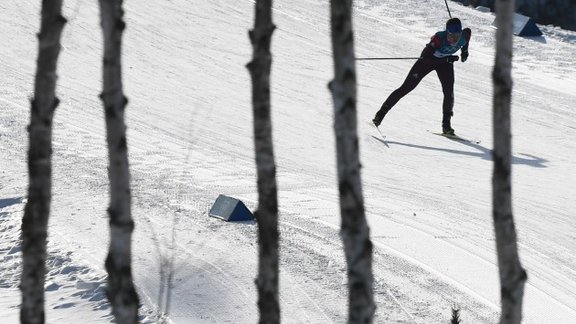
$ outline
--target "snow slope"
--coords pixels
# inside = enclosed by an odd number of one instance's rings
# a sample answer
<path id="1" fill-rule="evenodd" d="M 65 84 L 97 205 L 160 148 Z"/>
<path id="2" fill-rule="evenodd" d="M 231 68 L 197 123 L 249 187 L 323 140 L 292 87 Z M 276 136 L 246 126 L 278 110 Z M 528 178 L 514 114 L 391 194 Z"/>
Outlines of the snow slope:
<path id="1" fill-rule="evenodd" d="M 127 122 L 136 230 L 134 234 L 134 273 L 142 301 L 141 322 L 155 322 L 159 301 L 161 263 L 172 255 L 176 261 L 175 283 L 169 310 L 171 323 L 256 323 L 258 316 L 254 281 L 257 267 L 257 238 L 255 223 L 230 224 L 206 215 L 219 193 L 239 198 L 253 210 L 257 205 L 249 75 L 245 66 L 252 54 L 247 32 L 253 25 L 254 1 L 199 0 L 125 2 L 127 29 L 124 35 L 124 85 L 129 100 Z M 432 73 L 391 111 L 381 127 L 387 136 L 384 142 L 368 123 L 387 95 L 401 84 L 413 61 L 373 61 L 357 63 L 359 131 L 364 197 L 373 240 L 377 323 L 448 323 L 451 305 L 461 306 L 463 323 L 497 323 L 499 308 L 499 288 L 491 217 L 492 71 L 494 44 L 493 16 L 450 2 L 451 12 L 473 30 L 469 62 L 456 64 L 454 129 L 463 136 L 482 140 L 479 144 L 458 143 L 429 133 L 440 128 L 442 94 L 439 83 Z M 326 85 L 333 76 L 327 1 L 281 0 L 274 2 L 272 93 L 273 126 L 281 213 L 281 306 L 283 323 L 345 323 L 347 299 L 345 264 L 338 232 L 340 220 L 336 177 L 332 100 Z M 543 38 L 514 38 L 513 157 L 514 212 L 519 236 L 522 262 L 528 273 L 524 310 L 525 323 L 576 323 L 575 199 L 576 112 L 572 109 L 576 98 L 576 33 L 542 25 Z M 104 293 L 105 281 L 104 261 L 108 244 L 106 156 L 104 119 L 99 99 L 101 42 L 96 1 L 71 0 L 65 2 L 64 14 L 69 21 L 64 30 L 57 92 L 61 101 L 54 120 L 54 194 L 50 221 L 49 266 L 46 309 L 48 323 L 112 323 Z M 27 188 L 26 158 L 29 99 L 33 91 L 40 3 L 10 0 L 1 2 L 0 93 L 0 258 L 0 315 L 3 323 L 18 323 L 19 229 Z M 414 57 L 447 19 L 444 1 L 356 1 L 354 21 L 357 57 Z"/>

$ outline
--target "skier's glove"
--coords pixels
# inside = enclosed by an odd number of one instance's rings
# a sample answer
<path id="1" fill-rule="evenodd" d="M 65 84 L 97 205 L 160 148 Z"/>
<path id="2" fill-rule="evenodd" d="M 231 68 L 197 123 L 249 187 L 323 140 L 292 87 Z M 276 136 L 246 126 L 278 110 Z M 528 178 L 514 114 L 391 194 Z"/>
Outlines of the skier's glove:
<path id="1" fill-rule="evenodd" d="M 462 51 L 461 54 L 461 60 L 462 62 L 466 62 L 467 59 L 469 55 L 468 51 Z"/>
<path id="2" fill-rule="evenodd" d="M 451 55 L 446 58 L 446 60 L 448 63 L 452 63 L 459 60 L 459 57 L 456 55 Z"/>

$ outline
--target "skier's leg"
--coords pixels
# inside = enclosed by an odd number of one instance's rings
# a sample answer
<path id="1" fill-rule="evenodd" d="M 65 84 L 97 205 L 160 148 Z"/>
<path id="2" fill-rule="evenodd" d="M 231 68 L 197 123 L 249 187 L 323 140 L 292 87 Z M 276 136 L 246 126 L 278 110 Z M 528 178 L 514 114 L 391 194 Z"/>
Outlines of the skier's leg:
<path id="1" fill-rule="evenodd" d="M 414 89 L 420 82 L 425 76 L 433 70 L 433 66 L 429 64 L 425 63 L 421 60 L 418 60 L 412 67 L 403 83 L 399 88 L 392 92 L 386 100 L 382 105 L 380 109 L 376 114 L 373 121 L 376 126 L 379 126 L 381 122 L 384 117 L 393 106 L 402 98 Z"/>
<path id="2" fill-rule="evenodd" d="M 451 126 L 451 117 L 453 116 L 454 96 L 454 71 L 452 63 L 442 63 L 436 70 L 442 86 L 443 96 L 443 115 L 442 124 L 443 132 L 446 133 L 454 134 L 454 131 Z"/>

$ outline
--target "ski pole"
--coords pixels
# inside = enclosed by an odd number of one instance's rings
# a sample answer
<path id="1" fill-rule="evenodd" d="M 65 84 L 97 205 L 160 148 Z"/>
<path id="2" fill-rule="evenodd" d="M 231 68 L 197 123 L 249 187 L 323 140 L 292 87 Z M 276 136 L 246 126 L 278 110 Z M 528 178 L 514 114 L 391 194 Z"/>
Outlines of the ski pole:
<path id="1" fill-rule="evenodd" d="M 446 5 L 449 15 L 450 18 L 452 18 L 450 10 L 448 5 L 447 0 L 445 0 Z"/>
<path id="2" fill-rule="evenodd" d="M 356 58 L 356 60 L 404 60 L 421 59 L 421 57 L 395 57 L 379 58 L 375 58 L 369 57 L 367 58 Z"/>

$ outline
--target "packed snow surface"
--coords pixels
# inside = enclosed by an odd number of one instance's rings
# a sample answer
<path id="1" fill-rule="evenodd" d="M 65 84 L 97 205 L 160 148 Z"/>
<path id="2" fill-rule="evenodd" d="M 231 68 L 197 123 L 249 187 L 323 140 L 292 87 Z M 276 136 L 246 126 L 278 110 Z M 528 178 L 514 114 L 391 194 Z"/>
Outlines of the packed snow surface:
<path id="1" fill-rule="evenodd" d="M 160 297 L 162 265 L 173 258 L 175 275 L 167 314 L 171 323 L 257 323 L 257 293 L 254 281 L 257 274 L 257 225 L 251 222 L 229 223 L 207 215 L 219 193 L 241 199 L 252 211 L 257 207 L 250 78 L 246 65 L 253 54 L 247 31 L 254 27 L 254 0 L 174 0 L 166 1 L 126 1 L 123 46 L 124 91 L 129 100 L 126 113 L 135 229 L 133 240 L 133 271 L 141 301 L 140 322 L 153 324 L 168 302 Z M 497 323 L 500 299 L 492 215 L 492 78 L 495 38 L 494 15 L 450 2 L 451 13 L 473 30 L 468 62 L 454 62 L 456 76 L 453 126 L 461 136 L 481 141 L 477 144 L 457 142 L 431 134 L 440 130 L 442 91 L 434 72 L 428 76 L 387 115 L 381 127 L 385 141 L 369 122 L 388 94 L 401 84 L 414 60 L 357 61 L 359 139 L 364 200 L 374 246 L 373 270 L 375 279 L 376 323 L 448 323 L 452 306 L 460 307 L 463 323 Z M 281 307 L 283 323 L 345 323 L 347 316 L 346 267 L 339 232 L 340 221 L 333 122 L 333 100 L 326 84 L 333 78 L 328 1 L 306 0 L 274 0 L 271 86 L 274 147 L 279 190 L 281 246 Z M 576 323 L 576 175 L 574 167 L 576 156 L 576 33 L 549 26 L 539 26 L 545 35 L 534 38 L 514 37 L 512 130 L 513 138 L 513 203 L 521 260 L 528 273 L 523 310 L 525 323 Z M 103 110 L 100 99 L 102 42 L 97 1 L 64 0 L 64 16 L 68 19 L 61 41 L 63 47 L 58 64 L 58 105 L 53 126 L 53 197 L 51 206 L 46 303 L 47 323 L 111 323 L 110 307 L 105 296 L 106 276 L 104 262 L 108 247 L 108 201 L 107 156 Z M 27 134 L 38 44 L 40 1 L 3 0 L 0 5 L 0 151 L 0 317 L 3 323 L 19 323 L 20 225 L 27 194 Z M 448 17 L 444 1 L 363 0 L 354 2 L 354 43 L 357 57 L 415 57 Z"/>

